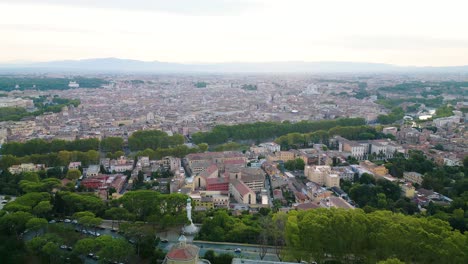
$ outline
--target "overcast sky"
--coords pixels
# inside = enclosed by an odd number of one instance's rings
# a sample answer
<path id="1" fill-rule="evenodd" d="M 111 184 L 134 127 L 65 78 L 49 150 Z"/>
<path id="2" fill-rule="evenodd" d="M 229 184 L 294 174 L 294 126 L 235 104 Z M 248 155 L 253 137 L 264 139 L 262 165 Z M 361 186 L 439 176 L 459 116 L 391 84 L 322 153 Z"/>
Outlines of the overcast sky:
<path id="1" fill-rule="evenodd" d="M 468 0 L 390 0 L 222 0 L 0 0 L 0 62 L 23 61 L 42 61 L 107 57 L 176 62 L 244 62 L 295 61 L 344 61 L 388 63 L 400 65 L 435 66 L 458 65 L 468 65 Z"/>

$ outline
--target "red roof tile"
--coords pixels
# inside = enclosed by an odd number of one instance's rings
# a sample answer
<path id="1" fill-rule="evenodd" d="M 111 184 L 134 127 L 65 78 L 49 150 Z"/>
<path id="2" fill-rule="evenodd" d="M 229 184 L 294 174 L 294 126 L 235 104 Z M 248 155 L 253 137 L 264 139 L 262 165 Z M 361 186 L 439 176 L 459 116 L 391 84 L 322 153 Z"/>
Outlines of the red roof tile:
<path id="1" fill-rule="evenodd" d="M 195 246 L 191 245 L 187 245 L 183 246 L 179 245 L 175 245 L 166 256 L 168 259 L 175 260 L 182 260 L 180 261 L 186 260 L 190 260 L 194 259 L 198 256 L 199 248 Z"/>
<path id="2" fill-rule="evenodd" d="M 233 182 L 234 188 L 236 188 L 239 193 L 243 196 L 249 193 L 251 190 L 246 184 L 241 181 L 237 180 L 236 180 L 234 181 Z"/>

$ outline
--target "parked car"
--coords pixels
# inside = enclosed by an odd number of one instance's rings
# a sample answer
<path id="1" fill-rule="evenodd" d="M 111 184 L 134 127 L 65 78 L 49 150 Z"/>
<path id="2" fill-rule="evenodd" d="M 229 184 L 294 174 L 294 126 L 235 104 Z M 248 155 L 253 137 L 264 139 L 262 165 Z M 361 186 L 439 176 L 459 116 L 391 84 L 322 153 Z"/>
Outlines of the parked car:
<path id="1" fill-rule="evenodd" d="M 71 223 L 71 220 L 70 219 L 66 219 L 65 218 L 64 223 Z"/>

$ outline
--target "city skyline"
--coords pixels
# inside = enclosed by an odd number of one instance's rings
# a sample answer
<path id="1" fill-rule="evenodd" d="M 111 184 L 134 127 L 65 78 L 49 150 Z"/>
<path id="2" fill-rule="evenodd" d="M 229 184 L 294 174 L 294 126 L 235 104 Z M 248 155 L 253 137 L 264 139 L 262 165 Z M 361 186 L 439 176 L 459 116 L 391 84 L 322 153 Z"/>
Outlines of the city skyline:
<path id="1" fill-rule="evenodd" d="M 0 0 L 0 34 L 7 36 L 0 44 L 0 48 L 6 52 L 0 54 L 0 63 L 21 62 L 35 62 L 112 57 L 125 58 L 146 61 L 160 61 L 180 63 L 265 62 L 304 61 L 308 62 L 335 61 L 382 63 L 404 66 L 459 66 L 468 64 L 468 33 L 465 26 L 468 20 L 463 14 L 468 4 L 458 0 L 442 5 L 435 1 L 394 1 L 382 3 L 371 1 L 316 1 L 312 3 L 308 1 L 224 1 L 202 0 L 195 4 L 190 1 L 98 1 L 82 1 L 48 0 L 39 2 L 28 0 Z"/>

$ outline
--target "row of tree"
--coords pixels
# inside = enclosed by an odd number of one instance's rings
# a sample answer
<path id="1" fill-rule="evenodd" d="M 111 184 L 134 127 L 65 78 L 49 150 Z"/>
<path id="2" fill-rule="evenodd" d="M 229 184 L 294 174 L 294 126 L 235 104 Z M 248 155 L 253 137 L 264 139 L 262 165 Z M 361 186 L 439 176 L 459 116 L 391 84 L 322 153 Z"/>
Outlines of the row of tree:
<path id="1" fill-rule="evenodd" d="M 21 90 L 62 90 L 71 89 L 68 85 L 70 81 L 75 81 L 79 83 L 80 87 L 87 88 L 97 88 L 102 86 L 108 83 L 108 82 L 102 79 L 97 78 L 93 78 L 79 77 L 69 78 L 29 77 L 23 77 L 13 76 L 11 77 L 5 76 L 0 78 L 0 91 L 11 91 L 16 89 Z M 17 84 L 19 87 L 15 88 Z"/>
<path id="2" fill-rule="evenodd" d="M 182 158 L 191 153 L 193 153 L 204 152 L 208 150 L 208 146 L 206 143 L 202 143 L 200 144 L 199 144 L 195 147 L 189 147 L 185 145 L 179 145 L 169 148 L 159 148 L 154 150 L 149 148 L 146 149 L 141 151 L 137 152 L 136 156 L 138 157 L 143 156 L 147 156 L 151 159 L 160 159 L 167 156 L 173 156 L 177 157 Z"/>
<path id="3" fill-rule="evenodd" d="M 124 140 L 120 137 L 106 137 L 101 140 L 93 138 L 91 139 L 80 139 L 72 141 L 58 140 L 47 141 L 42 139 L 33 139 L 24 143 L 18 142 L 11 142 L 1 145 L 0 154 L 5 155 L 11 155 L 19 157 L 36 154 L 56 153 L 62 151 L 78 151 L 83 152 L 93 150 L 99 150 L 106 152 L 113 152 L 122 151 L 124 147 Z M 129 146 L 132 151 L 144 150 L 148 148 L 153 149 L 176 147 L 176 146 L 180 148 L 184 141 L 184 137 L 179 134 L 172 136 L 168 136 L 165 132 L 154 130 L 150 131 L 138 131 L 132 134 L 129 138 Z"/>
<path id="4" fill-rule="evenodd" d="M 375 211 L 368 214 L 359 209 L 352 210 L 334 209 L 318 209 L 305 211 L 291 211 L 287 214 L 282 212 L 271 214 L 267 210 L 253 215 L 245 214 L 238 216 L 231 216 L 225 211 L 220 210 L 212 212 L 203 213 L 203 224 L 197 239 L 212 241 L 221 241 L 257 244 L 259 256 L 263 259 L 267 252 L 274 252 L 280 260 L 317 262 L 321 263 L 328 261 L 335 263 L 374 263 L 391 258 L 395 258 L 408 263 L 465 263 L 468 256 L 468 234 L 463 235 L 460 231 L 452 229 L 448 222 L 433 217 L 425 218 L 405 215 L 388 211 Z"/>
<path id="5" fill-rule="evenodd" d="M 81 139 L 72 141 L 58 140 L 53 140 L 49 142 L 42 139 L 33 139 L 28 141 L 24 143 L 16 142 L 11 142 L 3 144 L 0 153 L 3 155 L 13 155 L 18 157 L 22 157 L 28 155 L 37 154 L 56 153 L 60 151 L 78 151 L 83 152 L 91 150 L 99 150 L 99 140 L 94 138 L 91 139 Z"/>
<path id="6" fill-rule="evenodd" d="M 383 134 L 380 130 L 379 132 L 375 127 L 367 126 L 348 126 L 346 127 L 338 126 L 332 128 L 328 130 L 319 130 L 314 132 L 302 134 L 300 133 L 290 133 L 279 137 L 274 140 L 276 143 L 280 145 L 282 149 L 286 149 L 308 147 L 315 143 L 319 143 L 329 145 L 330 139 L 334 136 L 341 136 L 350 140 L 367 140 L 387 138 L 393 138 L 392 135 Z"/>
<path id="7" fill-rule="evenodd" d="M 69 163 L 73 161 L 81 161 L 83 166 L 87 166 L 91 164 L 99 164 L 100 157 L 98 152 L 94 150 L 91 150 L 86 152 L 74 151 L 61 151 L 57 153 L 41 154 L 34 154 L 26 156 L 21 157 L 17 157 L 12 155 L 4 155 L 0 161 L 0 168 L 5 170 L 14 165 L 25 163 L 43 164 L 47 167 L 68 166 Z"/>
<path id="8" fill-rule="evenodd" d="M 373 263 L 393 257 L 409 263 L 465 263 L 468 258 L 468 234 L 463 235 L 457 230 L 453 231 L 448 222 L 432 218 L 421 218 L 385 211 L 378 211 L 367 214 L 360 209 L 352 210 L 319 209 L 306 211 L 293 211 L 288 214 L 285 232 L 286 244 L 285 257 L 291 259 L 322 262 L 328 260 L 336 260 L 346 263 Z"/>
<path id="9" fill-rule="evenodd" d="M 215 127 L 209 132 L 198 132 L 193 134 L 192 138 L 195 143 L 207 143 L 211 145 L 222 144 L 230 140 L 238 141 L 240 140 L 261 141 L 270 139 L 290 133 L 308 133 L 321 130 L 327 130 L 339 126 L 354 126 L 365 125 L 365 120 L 362 118 L 341 118 L 343 119 L 315 121 L 303 121 L 295 123 L 291 123 L 286 121 L 281 123 L 277 122 L 259 122 L 248 124 L 240 124 L 231 126 L 223 125 L 219 125 Z"/>
<path id="10" fill-rule="evenodd" d="M 133 151 L 143 150 L 148 148 L 152 149 L 165 148 L 171 147 L 183 144 L 185 140 L 183 136 L 179 134 L 177 134 L 170 136 L 166 133 L 162 131 L 154 130 L 148 130 L 146 131 L 138 131 L 134 133 L 129 137 L 128 142 L 129 148 Z"/>

